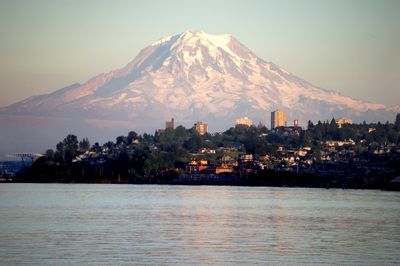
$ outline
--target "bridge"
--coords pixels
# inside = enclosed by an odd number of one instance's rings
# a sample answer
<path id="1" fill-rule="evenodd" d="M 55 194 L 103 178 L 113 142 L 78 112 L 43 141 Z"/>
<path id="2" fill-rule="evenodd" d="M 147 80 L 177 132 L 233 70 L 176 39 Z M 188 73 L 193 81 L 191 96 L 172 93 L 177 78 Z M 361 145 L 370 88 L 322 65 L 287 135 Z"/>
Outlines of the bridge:
<path id="1" fill-rule="evenodd" d="M 19 158 L 23 161 L 27 160 L 25 159 L 30 159 L 32 162 L 41 157 L 45 155 L 38 153 L 31 153 L 27 152 L 29 153 L 21 153 L 9 154 L 5 156 L 8 158 Z"/>

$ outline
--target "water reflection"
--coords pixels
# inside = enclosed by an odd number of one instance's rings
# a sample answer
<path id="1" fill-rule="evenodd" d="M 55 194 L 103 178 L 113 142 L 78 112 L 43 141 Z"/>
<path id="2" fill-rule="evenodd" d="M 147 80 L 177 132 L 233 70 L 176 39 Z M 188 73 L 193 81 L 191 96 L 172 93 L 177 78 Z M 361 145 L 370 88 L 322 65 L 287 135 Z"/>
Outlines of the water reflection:
<path id="1" fill-rule="evenodd" d="M 339 264 L 391 264 L 399 261 L 400 257 L 397 251 L 400 247 L 400 193 L 373 191 L 356 191 L 272 188 L 188 186 L 72 185 L 54 185 L 8 184 L 0 186 L 0 264 L 133 264 L 290 264 L 334 263 Z"/>

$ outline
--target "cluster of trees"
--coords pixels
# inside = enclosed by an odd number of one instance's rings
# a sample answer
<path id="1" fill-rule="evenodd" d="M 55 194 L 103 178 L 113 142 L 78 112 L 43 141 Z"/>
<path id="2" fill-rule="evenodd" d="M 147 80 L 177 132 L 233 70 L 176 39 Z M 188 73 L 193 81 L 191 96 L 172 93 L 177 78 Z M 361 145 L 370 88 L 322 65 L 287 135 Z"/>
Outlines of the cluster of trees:
<path id="1" fill-rule="evenodd" d="M 329 123 L 328 121 L 321 123 L 320 121 L 315 125 L 311 122 L 308 123 L 308 127 L 306 133 L 308 134 L 307 139 L 316 141 L 335 140 L 354 139 L 352 140 L 359 141 L 364 140 L 369 143 L 376 143 L 382 145 L 382 144 L 393 143 L 398 144 L 400 141 L 399 135 L 400 123 L 400 115 L 398 113 L 395 124 L 387 122 L 383 124 L 379 122 L 367 124 L 365 121 L 361 124 L 343 124 L 340 129 L 333 118 Z"/>
<path id="2" fill-rule="evenodd" d="M 239 153 L 248 153 L 256 156 L 262 156 L 266 154 L 275 155 L 278 146 L 285 146 L 289 148 L 297 148 L 303 146 L 319 147 L 320 141 L 329 140 L 342 140 L 351 138 L 357 142 L 363 141 L 364 145 L 379 145 L 390 143 L 400 144 L 400 114 L 398 114 L 395 123 L 359 124 L 346 124 L 339 128 L 334 120 L 314 124 L 310 122 L 306 130 L 287 131 L 283 128 L 279 128 L 272 131 L 262 125 L 248 127 L 241 124 L 222 133 L 199 135 L 195 128 L 187 129 L 182 126 L 173 129 L 169 128 L 162 131 L 157 131 L 154 135 L 146 134 L 140 135 L 133 131 L 124 136 L 118 136 L 114 142 L 110 141 L 103 144 L 96 143 L 91 146 L 87 138 L 80 140 L 74 135 L 69 135 L 56 145 L 56 150 L 47 150 L 45 156 L 38 159 L 28 171 L 20 174 L 16 180 L 27 182 L 115 182 L 144 183 L 150 182 L 169 183 L 179 172 L 170 169 L 184 169 L 185 165 L 195 153 L 204 148 L 219 150 L 218 147 L 235 147 Z M 207 156 L 208 160 L 216 162 L 223 154 L 218 152 Z"/>

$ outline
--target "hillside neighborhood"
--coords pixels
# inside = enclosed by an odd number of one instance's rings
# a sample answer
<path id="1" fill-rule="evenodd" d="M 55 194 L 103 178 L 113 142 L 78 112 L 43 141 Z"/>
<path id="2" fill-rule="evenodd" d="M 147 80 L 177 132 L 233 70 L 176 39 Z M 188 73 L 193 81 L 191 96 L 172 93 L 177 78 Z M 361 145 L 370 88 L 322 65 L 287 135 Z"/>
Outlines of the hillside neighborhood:
<path id="1" fill-rule="evenodd" d="M 125 65 L 97 75 L 86 77 L 87 81 L 72 84 L 45 94 L 35 96 L 0 108 L 0 123 L 6 125 L 2 129 L 3 136 L 0 140 L 0 155 L 27 148 L 19 139 L 29 139 L 30 148 L 44 150 L 47 142 L 55 143 L 68 133 L 103 141 L 108 140 L 103 136 L 115 136 L 130 131 L 151 133 L 167 119 L 173 117 L 182 125 L 188 126 L 197 121 L 205 120 L 213 132 L 221 132 L 231 127 L 236 119 L 243 119 L 244 124 L 248 123 L 245 116 L 254 121 L 261 121 L 269 127 L 269 112 L 279 108 L 287 112 L 287 121 L 298 120 L 299 124 L 304 127 L 308 121 L 329 120 L 333 117 L 337 119 L 349 117 L 357 123 L 393 120 L 400 107 L 396 102 L 390 105 L 353 98 L 328 88 L 321 88 L 307 79 L 294 73 L 295 69 L 286 69 L 280 66 L 281 62 L 272 62 L 256 53 L 231 34 L 210 34 L 200 30 L 188 30 L 172 36 L 167 37 L 146 46 L 133 58 L 128 58 Z"/>
<path id="2" fill-rule="evenodd" d="M 286 115 L 281 109 L 271 113 L 271 130 L 261 124 L 254 126 L 249 118 L 237 119 L 235 126 L 224 132 L 209 134 L 207 122 L 197 121 L 190 130 L 180 126 L 175 128 L 173 119 L 166 122 L 165 129 L 157 130 L 154 135 L 147 134 L 139 135 L 133 131 L 124 136 L 117 137 L 115 143 L 110 141 L 101 145 L 97 143 L 91 146 L 87 137 L 79 141 L 75 135 L 69 135 L 56 145 L 56 151 L 50 149 L 30 167 L 14 175 L 3 175 L 2 181 L 27 182 L 142 183 L 252 185 L 358 188 L 397 188 L 398 184 L 395 178 L 400 175 L 400 115 L 398 114 L 395 123 L 359 124 L 352 124 L 350 119 L 334 119 L 314 124 L 310 121 L 306 129 L 300 128 L 295 120 L 292 126 L 287 126 Z"/>

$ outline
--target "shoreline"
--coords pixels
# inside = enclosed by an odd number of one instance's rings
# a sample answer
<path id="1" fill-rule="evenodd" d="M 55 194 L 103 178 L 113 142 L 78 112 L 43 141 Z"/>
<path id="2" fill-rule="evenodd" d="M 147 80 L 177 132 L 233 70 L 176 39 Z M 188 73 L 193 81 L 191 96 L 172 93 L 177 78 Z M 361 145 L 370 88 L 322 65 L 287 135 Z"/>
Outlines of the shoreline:
<path id="1" fill-rule="evenodd" d="M 242 182 L 241 183 L 237 182 L 213 182 L 172 182 L 168 183 L 164 182 L 103 182 L 27 182 L 1 181 L 0 184 L 56 184 L 79 185 L 149 185 L 172 186 L 218 186 L 241 187 L 257 187 L 280 188 L 291 188 L 295 189 L 297 188 L 318 189 L 331 190 L 329 189 L 338 190 L 369 190 L 392 191 L 400 191 L 400 187 L 395 185 L 390 186 L 390 185 L 379 187 L 369 186 L 371 187 L 354 187 L 332 186 L 290 186 L 286 185 L 280 186 L 275 185 L 259 184 L 253 184 Z"/>

